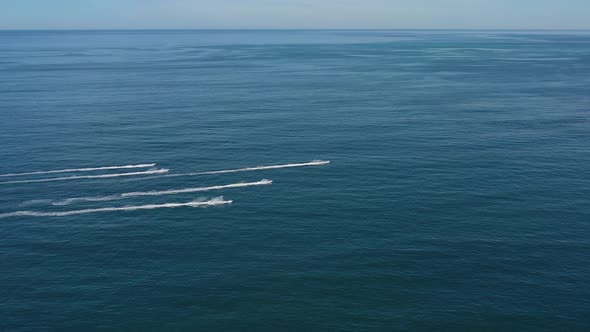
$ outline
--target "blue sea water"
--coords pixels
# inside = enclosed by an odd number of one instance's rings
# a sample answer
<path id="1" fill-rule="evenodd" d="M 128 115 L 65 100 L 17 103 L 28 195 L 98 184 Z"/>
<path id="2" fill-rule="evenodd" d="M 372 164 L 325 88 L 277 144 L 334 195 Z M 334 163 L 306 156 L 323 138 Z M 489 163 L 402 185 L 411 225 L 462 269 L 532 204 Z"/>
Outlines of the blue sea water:
<path id="1" fill-rule="evenodd" d="M 330 160 L 326 165 L 203 175 L 168 176 L 152 175 L 20 183 L 0 183 L 0 331 L 60 330 L 197 331 L 544 331 L 589 331 L 590 323 L 590 33 L 582 31 L 339 31 L 0 31 L 0 174 L 152 163 L 175 174 Z M 222 185 L 271 179 L 274 184 L 221 190 L 51 205 L 58 200 Z M 203 208 L 184 207 L 102 212 L 60 216 L 59 212 L 210 200 L 219 196 L 234 203 Z M 2 177 L 0 182 L 147 171 L 143 168 Z M 56 212 L 56 216 L 13 215 L 15 211 Z"/>

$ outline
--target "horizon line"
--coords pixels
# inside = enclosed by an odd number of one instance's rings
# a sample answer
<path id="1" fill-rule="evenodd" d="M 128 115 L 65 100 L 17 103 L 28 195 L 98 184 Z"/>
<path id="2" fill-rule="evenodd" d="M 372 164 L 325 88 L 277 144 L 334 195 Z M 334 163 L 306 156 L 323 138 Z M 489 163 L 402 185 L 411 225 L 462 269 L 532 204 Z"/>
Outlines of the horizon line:
<path id="1" fill-rule="evenodd" d="M 16 32 L 23 31 L 351 31 L 349 30 L 358 31 L 590 31 L 590 28 L 26 28 L 22 29 L 0 28 L 0 31 Z"/>

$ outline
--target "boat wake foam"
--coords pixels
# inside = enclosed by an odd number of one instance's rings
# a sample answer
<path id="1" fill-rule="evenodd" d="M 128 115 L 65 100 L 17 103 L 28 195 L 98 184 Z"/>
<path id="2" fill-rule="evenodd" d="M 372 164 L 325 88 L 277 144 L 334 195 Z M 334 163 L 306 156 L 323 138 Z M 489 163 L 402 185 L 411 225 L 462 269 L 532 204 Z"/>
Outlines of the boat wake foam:
<path id="1" fill-rule="evenodd" d="M 192 175 L 205 175 L 220 174 L 242 172 L 265 170 L 278 169 L 298 167 L 314 166 L 318 166 L 325 165 L 330 163 L 330 161 L 325 161 L 318 160 L 305 163 L 299 163 L 279 165 L 263 166 L 250 167 L 246 168 L 226 170 L 212 171 L 202 172 L 189 174 Z"/>
<path id="2" fill-rule="evenodd" d="M 139 172 L 119 173 L 110 174 L 90 175 L 84 175 L 64 177 L 42 179 L 28 180 L 8 181 L 4 182 L 0 182 L 0 185 L 7 184 L 33 183 L 49 182 L 60 181 L 75 180 L 82 179 L 97 179 L 108 178 L 123 177 L 145 175 L 164 174 L 169 172 L 169 169 L 154 169 L 146 171 Z"/>
<path id="3" fill-rule="evenodd" d="M 90 168 L 77 168 L 57 170 L 43 171 L 20 173 L 0 174 L 0 177 L 12 177 L 34 175 L 50 174 L 61 173 L 84 172 L 107 170 L 132 169 L 137 168 L 142 168 L 155 167 L 157 163 L 152 163 L 148 164 L 125 165 L 121 166 L 106 166 Z"/>
<path id="4" fill-rule="evenodd" d="M 279 169 L 300 167 L 319 166 L 326 165 L 330 163 L 330 161 L 314 160 L 314 161 L 303 163 L 298 163 L 278 165 L 260 166 L 251 167 L 235 169 L 198 172 L 189 173 L 173 174 L 169 174 L 161 176 L 157 176 L 149 177 L 151 179 L 162 177 L 178 177 L 189 176 L 210 175 L 232 173 L 245 172 L 267 170 Z M 140 179 L 127 180 L 130 181 L 135 181 Z"/>
<path id="5" fill-rule="evenodd" d="M 49 201 L 52 205 L 61 206 L 82 202 L 94 202 L 118 200 L 122 200 L 128 198 L 147 196 L 153 196 L 170 195 L 188 193 L 203 192 L 215 190 L 219 190 L 233 188 L 239 188 L 255 186 L 269 185 L 273 183 L 273 180 L 264 179 L 256 182 L 243 182 L 225 185 L 220 185 L 205 187 L 190 188 L 158 191 L 134 192 L 112 195 L 103 196 L 83 197 L 68 198 L 63 200 Z M 36 202 L 43 204 L 49 203 L 46 200 L 37 200 Z M 29 205 L 34 202 L 36 201 L 30 201 Z"/>
<path id="6" fill-rule="evenodd" d="M 147 204 L 149 205 L 98 208 L 78 210 L 55 212 L 29 211 L 19 211 L 0 214 L 0 218 L 18 217 L 22 216 L 41 217 L 60 217 L 94 213 L 108 212 L 127 211 L 146 210 L 166 208 L 193 207 L 203 207 L 223 205 L 234 203 L 232 200 L 225 200 L 222 196 L 206 201 L 194 201 L 183 203 Z"/>

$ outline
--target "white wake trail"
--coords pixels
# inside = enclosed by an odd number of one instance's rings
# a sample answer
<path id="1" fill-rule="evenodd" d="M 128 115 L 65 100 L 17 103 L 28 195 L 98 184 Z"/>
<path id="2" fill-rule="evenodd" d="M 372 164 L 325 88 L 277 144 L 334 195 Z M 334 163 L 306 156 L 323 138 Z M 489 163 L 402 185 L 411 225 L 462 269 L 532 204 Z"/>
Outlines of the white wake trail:
<path id="1" fill-rule="evenodd" d="M 169 169 L 155 169 L 153 170 L 144 171 L 140 172 L 118 173 L 111 174 L 89 175 L 85 175 L 65 177 L 51 178 L 46 179 L 26 180 L 12 181 L 0 182 L 0 185 L 5 184 L 33 183 L 47 182 L 60 181 L 72 180 L 83 179 L 97 179 L 108 178 L 123 177 L 145 175 L 164 174 L 169 172 Z"/>
<path id="2" fill-rule="evenodd" d="M 314 161 L 303 163 L 298 163 L 278 165 L 262 166 L 249 167 L 245 168 L 224 170 L 210 171 L 192 173 L 170 174 L 165 175 L 161 176 L 149 177 L 151 179 L 162 177 L 176 177 L 189 176 L 208 175 L 221 174 L 243 172 L 278 169 L 299 167 L 320 166 L 330 164 L 330 161 L 314 160 Z M 135 179 L 127 181 L 135 181 Z"/>
<path id="3" fill-rule="evenodd" d="M 250 167 L 246 168 L 226 170 L 212 171 L 203 172 L 190 174 L 191 175 L 205 175 L 220 174 L 242 172 L 265 170 L 278 169 L 298 167 L 315 166 L 328 165 L 330 161 L 315 160 L 310 162 L 304 163 L 299 163 L 279 165 L 263 166 Z"/>
<path id="4" fill-rule="evenodd" d="M 104 196 L 84 197 L 69 198 L 64 200 L 55 201 L 51 203 L 53 205 L 62 206 L 80 202 L 94 202 L 118 200 L 122 200 L 127 198 L 147 196 L 153 196 L 170 195 L 186 193 L 205 192 L 207 191 L 218 190 L 233 188 L 239 188 L 255 186 L 269 185 L 273 183 L 273 180 L 264 179 L 256 182 L 243 182 L 225 185 L 220 185 L 205 187 L 190 188 L 170 190 L 158 191 L 136 192 L 132 192 L 120 194 Z M 46 203 L 46 201 L 39 200 L 38 203 Z"/>
<path id="5" fill-rule="evenodd" d="M 41 171 L 22 173 L 0 174 L 0 177 L 12 177 L 32 175 L 50 174 L 61 173 L 84 172 L 106 170 L 114 170 L 125 169 L 144 168 L 153 167 L 157 165 L 154 162 L 149 164 L 124 165 L 122 166 L 108 166 L 89 168 L 77 168 L 57 170 Z"/>
<path id="6" fill-rule="evenodd" d="M 232 200 L 226 200 L 222 196 L 206 201 L 194 201 L 183 203 L 176 203 L 154 204 L 135 206 L 113 207 L 100 208 L 77 210 L 58 212 L 25 211 L 19 211 L 0 214 L 0 218 L 4 218 L 24 216 L 41 217 L 59 217 L 93 213 L 106 212 L 126 211 L 147 210 L 165 208 L 194 207 L 202 207 L 222 205 L 234 203 Z"/>
<path id="7" fill-rule="evenodd" d="M 50 204 L 54 201 L 50 199 L 34 199 L 36 200 L 31 200 L 23 202 L 24 203 L 19 204 L 20 207 L 25 207 L 29 206 L 40 205 Z"/>

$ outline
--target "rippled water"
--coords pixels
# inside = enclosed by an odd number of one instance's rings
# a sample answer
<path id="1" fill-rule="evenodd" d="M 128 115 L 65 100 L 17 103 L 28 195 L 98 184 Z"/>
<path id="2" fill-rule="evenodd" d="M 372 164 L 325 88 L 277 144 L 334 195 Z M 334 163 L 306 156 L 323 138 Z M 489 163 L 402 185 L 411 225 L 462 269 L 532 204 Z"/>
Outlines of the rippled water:
<path id="1" fill-rule="evenodd" d="M 0 176 L 0 330 L 254 330 L 258 331 L 297 330 L 491 330 L 588 330 L 590 326 L 590 239 L 590 34 L 586 32 L 398 31 L 122 31 L 19 32 L 0 32 L 0 175 L 65 169 L 69 172 Z M 138 165 L 134 168 L 71 171 L 75 169 Z M 305 164 L 294 168 L 266 166 Z"/>

